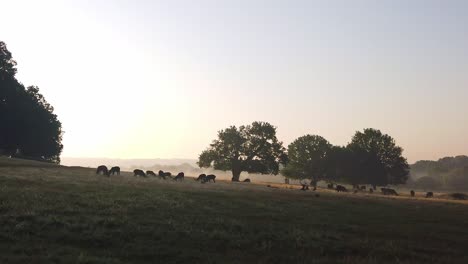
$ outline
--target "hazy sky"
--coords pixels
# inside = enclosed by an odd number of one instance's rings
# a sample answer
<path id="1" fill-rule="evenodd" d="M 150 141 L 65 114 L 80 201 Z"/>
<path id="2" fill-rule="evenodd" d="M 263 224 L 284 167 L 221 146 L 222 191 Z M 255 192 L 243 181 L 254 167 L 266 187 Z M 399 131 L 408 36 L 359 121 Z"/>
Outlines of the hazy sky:
<path id="1" fill-rule="evenodd" d="M 278 127 L 278 137 L 287 144 L 303 134 L 319 134 L 334 144 L 347 144 L 355 131 L 368 127 L 378 128 L 394 137 L 403 148 L 410 162 L 468 153 L 468 1 L 390 0 L 386 1 L 238 0 L 188 0 L 146 1 L 142 0 L 74 1 L 0 0 L 1 16 L 0 39 L 6 42 L 18 64 L 18 79 L 26 85 L 38 85 L 48 101 L 54 106 L 65 131 L 63 157 L 155 158 L 195 158 L 215 138 L 217 131 L 231 125 L 247 124 L 257 120 L 270 122 Z"/>

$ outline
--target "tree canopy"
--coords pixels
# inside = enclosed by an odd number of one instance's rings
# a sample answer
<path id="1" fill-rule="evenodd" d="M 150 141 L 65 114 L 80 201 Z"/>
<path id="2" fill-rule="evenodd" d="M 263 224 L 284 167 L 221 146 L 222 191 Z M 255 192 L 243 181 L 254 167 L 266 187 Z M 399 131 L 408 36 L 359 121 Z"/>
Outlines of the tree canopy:
<path id="1" fill-rule="evenodd" d="M 290 178 L 303 179 L 310 179 L 313 184 L 321 180 L 325 179 L 329 176 L 330 168 L 330 158 L 333 146 L 325 139 L 323 137 L 315 135 L 305 135 L 297 139 L 288 146 L 288 165 L 282 170 L 282 174 Z"/>
<path id="2" fill-rule="evenodd" d="M 432 178 L 435 185 L 435 187 L 442 188 L 446 188 L 460 190 L 468 188 L 468 157 L 461 155 L 454 157 L 445 157 L 435 161 L 425 160 L 417 161 L 415 164 L 411 165 L 411 176 L 415 181 L 413 185 L 416 187 L 426 188 L 425 183 L 431 180 L 423 179 L 421 178 Z"/>
<path id="3" fill-rule="evenodd" d="M 240 174 L 245 171 L 251 173 L 274 174 L 278 174 L 280 167 L 280 163 L 286 162 L 286 157 L 285 150 L 282 144 L 276 137 L 276 127 L 266 122 L 254 122 L 250 125 L 237 127 L 232 126 L 218 132 L 218 138 L 211 143 L 208 149 L 202 152 L 199 157 L 198 164 L 201 168 L 213 167 L 214 169 L 226 171 L 232 171 L 233 176 L 231 181 L 239 181 Z"/>
<path id="4" fill-rule="evenodd" d="M 16 79 L 16 63 L 12 58 L 11 52 L 7 49 L 4 42 L 0 42 L 0 124 L 0 154 L 15 155 L 59 163 L 60 161 L 60 154 L 63 148 L 61 143 L 62 137 L 62 129 L 61 124 L 54 112 L 53 108 L 39 92 L 39 88 L 35 86 L 26 87 Z"/>
<path id="5" fill-rule="evenodd" d="M 352 173 L 353 183 L 366 183 L 374 185 L 401 184 L 405 183 L 408 178 L 409 172 L 409 166 L 406 159 L 402 155 L 403 149 L 395 144 L 395 140 L 387 134 L 383 134 L 380 130 L 369 128 L 361 132 L 356 132 L 351 141 L 347 147 L 351 152 L 356 166 Z"/>
<path id="6" fill-rule="evenodd" d="M 16 73 L 16 61 L 13 60 L 11 52 L 7 49 L 6 44 L 2 41 L 0 41 L 0 75 L 1 79 L 4 79 L 8 77 L 14 77 Z"/>
<path id="7" fill-rule="evenodd" d="M 352 140 L 346 147 L 334 146 L 321 136 L 313 135 L 308 135 L 300 137 L 288 146 L 288 157 L 289 161 L 286 167 L 282 170 L 282 174 L 288 178 L 303 179 L 310 179 L 314 185 L 317 181 L 324 180 L 331 182 L 338 181 L 350 183 L 354 185 L 361 184 L 382 185 L 395 184 L 404 184 L 408 178 L 409 167 L 405 159 L 402 155 L 402 148 L 396 145 L 394 139 L 376 129 L 366 129 L 362 132 L 356 132 Z"/>

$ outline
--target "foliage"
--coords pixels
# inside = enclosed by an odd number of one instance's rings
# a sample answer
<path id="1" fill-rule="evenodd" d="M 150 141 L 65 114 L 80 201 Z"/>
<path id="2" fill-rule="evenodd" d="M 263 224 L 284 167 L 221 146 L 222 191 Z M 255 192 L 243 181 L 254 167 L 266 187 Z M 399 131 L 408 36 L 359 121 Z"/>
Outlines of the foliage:
<path id="1" fill-rule="evenodd" d="M 246 171 L 250 173 L 275 174 L 279 173 L 279 166 L 286 161 L 285 150 L 280 141 L 276 138 L 276 127 L 266 122 L 254 122 L 250 125 L 237 127 L 233 126 L 218 132 L 218 139 L 214 140 L 208 149 L 202 152 L 199 157 L 198 164 L 201 168 L 205 168 L 212 167 L 217 170 L 232 171 L 233 176 L 232 181 L 238 181 L 240 176 L 241 172 Z"/>
<path id="2" fill-rule="evenodd" d="M 461 168 L 457 168 L 449 172 L 446 178 L 446 183 L 448 187 L 455 189 L 468 189 L 468 166 Z"/>
<path id="3" fill-rule="evenodd" d="M 16 73 L 16 61 L 13 60 L 11 52 L 7 49 L 5 42 L 1 41 L 0 42 L 0 79 L 4 79 L 8 77 L 14 77 Z"/>
<path id="4" fill-rule="evenodd" d="M 418 161 L 414 164 L 411 165 L 412 172 L 423 173 L 427 174 L 431 171 L 435 170 L 441 172 L 447 172 L 454 169 L 463 168 L 468 166 L 468 156 L 462 155 L 452 157 L 445 157 L 440 159 L 436 161 L 428 160 L 422 160 Z"/>
<path id="5" fill-rule="evenodd" d="M 383 133 L 379 130 L 369 128 L 361 132 L 356 133 L 347 147 L 352 153 L 356 162 L 357 170 L 354 170 L 352 178 L 360 183 L 366 183 L 374 185 L 401 184 L 405 183 L 408 178 L 409 170 L 409 166 L 406 160 L 402 155 L 403 149 L 395 144 L 394 139 L 388 135 Z"/>
<path id="6" fill-rule="evenodd" d="M 437 185 L 433 188 L 452 189 L 468 189 L 468 156 L 461 155 L 454 157 L 445 157 L 435 161 L 424 160 L 422 161 L 417 161 L 415 164 L 411 165 L 411 175 L 415 180 L 414 186 L 424 188 L 424 186 L 420 185 L 418 180 L 424 177 L 431 177 Z"/>
<path id="7" fill-rule="evenodd" d="M 7 50 L 4 42 L 0 42 L 0 122 L 2 125 L 0 128 L 0 151 L 7 155 L 14 155 L 60 163 L 60 154 L 63 148 L 61 143 L 62 137 L 61 123 L 53 112 L 53 108 L 39 92 L 39 88 L 35 86 L 31 86 L 26 88 L 15 78 L 16 70 L 16 63 L 12 58 L 11 53 Z"/>
<path id="8" fill-rule="evenodd" d="M 296 140 L 288 147 L 289 163 L 282 172 L 286 176 L 290 178 L 306 178 L 310 179 L 314 182 L 321 180 L 325 180 L 331 182 L 347 182 L 354 185 L 361 184 L 368 184 L 384 186 L 390 184 L 403 184 L 408 178 L 408 165 L 405 158 L 402 155 L 402 148 L 396 145 L 393 138 L 375 129 L 365 129 L 364 132 L 356 132 L 350 143 L 345 147 L 333 146 L 322 137 L 308 135 L 301 137 Z"/>
<path id="9" fill-rule="evenodd" d="M 314 184 L 320 180 L 327 179 L 329 175 L 330 156 L 332 151 L 332 145 L 327 140 L 320 136 L 314 135 L 305 135 L 297 139 L 288 146 L 288 156 L 289 160 L 287 166 L 282 170 L 282 174 L 288 178 L 305 179 L 310 179 Z"/>

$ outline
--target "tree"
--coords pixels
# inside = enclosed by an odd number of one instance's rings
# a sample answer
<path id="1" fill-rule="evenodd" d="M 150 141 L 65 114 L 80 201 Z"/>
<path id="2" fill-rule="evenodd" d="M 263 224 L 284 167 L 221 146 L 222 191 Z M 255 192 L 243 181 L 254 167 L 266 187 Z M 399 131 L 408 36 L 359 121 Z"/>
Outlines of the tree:
<path id="1" fill-rule="evenodd" d="M 15 155 L 59 163 L 60 161 L 60 154 L 63 148 L 61 143 L 62 137 L 62 131 L 61 124 L 56 115 L 53 113 L 54 109 L 39 92 L 39 88 L 34 86 L 26 88 L 15 78 L 16 70 L 16 63 L 12 58 L 11 53 L 7 50 L 4 42 L 0 42 L 0 147 L 0 154 Z"/>
<path id="2" fill-rule="evenodd" d="M 330 158 L 332 153 L 333 147 L 327 140 L 320 136 L 314 135 L 305 135 L 297 139 L 288 146 L 288 158 L 289 160 L 286 167 L 282 170 L 282 174 L 288 178 L 305 179 L 309 179 L 315 187 L 318 181 L 331 177 L 331 160 Z"/>
<path id="3" fill-rule="evenodd" d="M 338 146 L 333 146 L 330 153 L 328 160 L 328 164 L 327 181 L 332 182 L 346 182 L 355 185 L 359 183 L 359 175 L 358 171 L 360 171 L 359 165 L 357 161 L 357 157 L 353 151 L 346 147 Z"/>
<path id="4" fill-rule="evenodd" d="M 16 61 L 13 60 L 11 52 L 7 49 L 6 44 L 2 41 L 0 41 L 0 79 L 4 79 L 7 77 L 14 77 L 16 73 Z"/>
<path id="5" fill-rule="evenodd" d="M 356 133 L 347 147 L 352 153 L 356 168 L 352 173 L 352 178 L 355 183 L 362 183 L 371 184 L 374 186 L 378 185 L 397 184 L 404 184 L 408 178 L 409 172 L 409 166 L 406 159 L 402 155 L 403 149 L 395 144 L 394 139 L 378 130 L 369 128 L 361 132 Z"/>
<path id="6" fill-rule="evenodd" d="M 280 141 L 276 138 L 276 127 L 266 122 L 254 122 L 250 125 L 237 127 L 233 126 L 218 132 L 218 139 L 214 140 L 208 149 L 202 152 L 197 163 L 202 168 L 212 167 L 217 170 L 232 171 L 232 181 L 239 181 L 240 174 L 244 171 L 251 173 L 274 174 L 278 174 L 280 163 L 284 163 L 286 160 L 285 150 Z"/>
<path id="7" fill-rule="evenodd" d="M 447 187 L 449 187 L 455 189 L 467 189 L 468 185 L 468 166 L 464 166 L 466 167 L 453 169 L 446 177 L 447 179 Z"/>

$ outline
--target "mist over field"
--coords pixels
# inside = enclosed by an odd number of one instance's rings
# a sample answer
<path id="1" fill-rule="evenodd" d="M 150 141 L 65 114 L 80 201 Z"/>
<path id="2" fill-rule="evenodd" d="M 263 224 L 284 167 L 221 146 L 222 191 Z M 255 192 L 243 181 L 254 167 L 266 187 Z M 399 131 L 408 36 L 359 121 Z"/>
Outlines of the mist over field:
<path id="1" fill-rule="evenodd" d="M 468 191 L 468 157 L 460 155 L 455 157 L 448 157 L 442 158 L 437 161 L 422 160 L 410 165 L 409 180 L 403 187 L 410 189 L 450 191 Z M 188 176 L 195 177 L 202 173 L 211 174 L 215 174 L 221 179 L 226 180 L 230 180 L 232 176 L 231 171 L 222 171 L 209 168 L 199 168 L 196 159 L 123 159 L 101 158 L 71 158 L 63 157 L 61 164 L 67 166 L 77 166 L 94 168 L 104 164 L 111 166 L 120 166 L 123 170 L 130 171 L 134 169 L 139 169 L 159 171 L 160 170 L 173 172 L 171 173 L 185 172 Z M 285 177 L 281 175 L 274 175 L 250 173 L 245 172 L 241 174 L 241 180 L 249 178 L 253 181 L 261 182 L 284 183 Z M 291 184 L 299 184 L 300 180 L 292 180 Z M 324 186 L 326 182 L 323 182 L 319 185 Z"/>
<path id="2" fill-rule="evenodd" d="M 202 173 L 210 174 L 214 174 L 221 179 L 226 180 L 230 180 L 232 176 L 232 173 L 228 171 L 223 171 L 211 169 L 201 169 L 196 165 L 197 160 L 193 159 L 123 159 L 101 158 L 69 158 L 63 157 L 61 164 L 67 166 L 76 166 L 96 168 L 97 167 L 104 164 L 108 166 L 119 166 L 124 170 L 129 171 L 133 171 L 134 169 L 153 170 L 156 172 L 160 170 L 172 172 L 173 174 L 177 174 L 179 172 L 183 172 L 188 176 L 195 177 Z M 254 181 L 263 182 L 284 183 L 285 176 L 277 175 L 250 174 L 245 172 L 241 174 L 242 180 L 249 178 Z"/>

